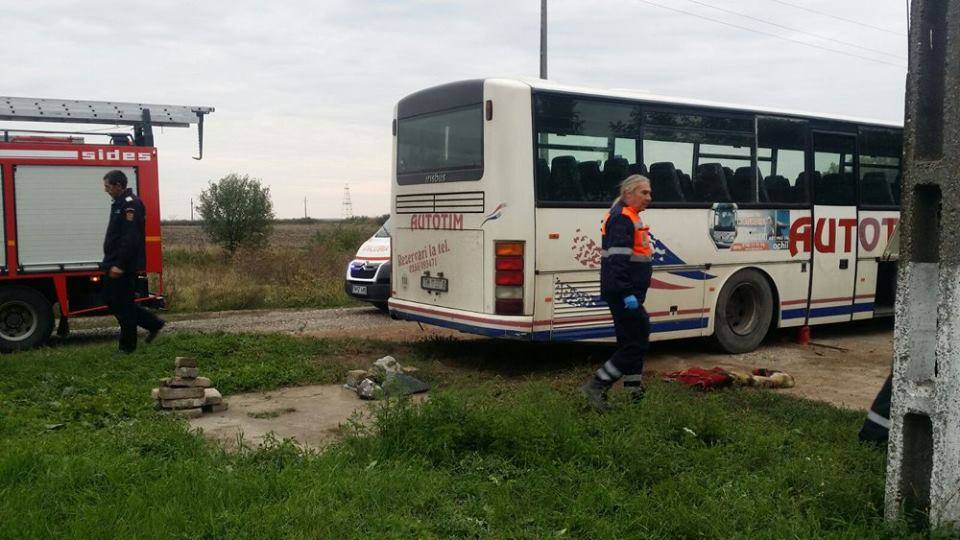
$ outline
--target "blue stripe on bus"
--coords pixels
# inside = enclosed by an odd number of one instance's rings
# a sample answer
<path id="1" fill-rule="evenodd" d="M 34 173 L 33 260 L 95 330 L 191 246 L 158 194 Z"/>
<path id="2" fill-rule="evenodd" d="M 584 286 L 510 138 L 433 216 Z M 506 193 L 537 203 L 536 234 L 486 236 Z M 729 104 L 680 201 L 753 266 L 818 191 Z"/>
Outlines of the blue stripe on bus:
<path id="1" fill-rule="evenodd" d="M 525 331 L 509 330 L 486 327 L 440 319 L 408 312 L 394 311 L 394 314 L 400 319 L 426 323 L 437 326 L 498 338 L 528 338 L 531 332 Z"/>
<path id="2" fill-rule="evenodd" d="M 668 272 L 671 274 L 696 280 L 703 281 L 716 278 L 716 276 L 710 274 L 702 271 L 676 271 L 672 272 Z"/>
<path id="3" fill-rule="evenodd" d="M 815 308 L 810 310 L 810 318 L 816 318 L 864 312 L 874 312 L 874 303 L 860 303 L 856 304 L 822 308 Z M 782 310 L 781 315 L 781 320 L 795 319 L 805 317 L 807 313 L 807 308 L 801 308 L 797 309 Z"/>
<path id="4" fill-rule="evenodd" d="M 615 336 L 615 330 L 613 325 L 597 327 L 581 328 L 534 332 L 534 339 L 545 341 L 570 341 L 611 337 Z M 651 323 L 651 333 L 660 333 L 707 328 L 709 318 L 695 318 L 672 321 Z"/>
<path id="5" fill-rule="evenodd" d="M 395 315 L 401 319 L 427 323 L 433 325 L 491 337 L 504 338 L 530 338 L 540 341 L 571 341 L 587 339 L 595 339 L 615 336 L 614 325 L 563 330 L 531 332 L 499 329 L 445 320 L 408 312 L 394 311 Z M 658 333 L 707 328 L 709 318 L 694 318 L 671 321 L 651 323 L 651 333 Z"/>

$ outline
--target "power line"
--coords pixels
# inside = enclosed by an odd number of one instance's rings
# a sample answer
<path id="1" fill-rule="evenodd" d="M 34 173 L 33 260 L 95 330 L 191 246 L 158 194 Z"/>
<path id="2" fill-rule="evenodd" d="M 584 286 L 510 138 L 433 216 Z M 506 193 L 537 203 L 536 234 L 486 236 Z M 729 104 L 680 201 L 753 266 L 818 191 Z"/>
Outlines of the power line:
<path id="1" fill-rule="evenodd" d="M 796 4 L 782 0 L 769 0 L 771 1 L 798 9 L 828 17 L 861 26 L 888 33 L 901 36 L 905 36 L 905 34 L 892 30 L 876 26 L 852 19 L 842 17 Z"/>
<path id="2" fill-rule="evenodd" d="M 666 6 L 646 0 L 636 0 L 636 1 L 660 8 L 735 28 L 746 31 L 818 49 L 864 60 L 900 68 L 906 68 L 905 64 L 898 64 L 852 53 L 794 39 L 732 23 L 727 22 L 684 10 Z"/>
<path id="3" fill-rule="evenodd" d="M 696 0 L 686 0 L 692 3 L 711 8 L 719 11 L 753 20 L 761 23 L 821 39 L 867 51 L 902 60 L 906 60 L 906 57 L 901 56 L 876 49 L 866 47 L 853 43 L 820 35 L 803 30 L 787 26 L 774 22 L 746 14 L 723 8 L 707 3 Z"/>

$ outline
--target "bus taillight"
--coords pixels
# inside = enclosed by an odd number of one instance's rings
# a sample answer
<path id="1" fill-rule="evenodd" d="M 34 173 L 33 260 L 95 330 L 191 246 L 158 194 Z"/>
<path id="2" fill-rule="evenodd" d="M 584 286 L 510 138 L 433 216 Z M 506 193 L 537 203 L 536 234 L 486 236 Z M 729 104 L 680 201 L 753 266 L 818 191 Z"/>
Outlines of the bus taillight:
<path id="1" fill-rule="evenodd" d="M 522 314 L 523 310 L 524 260 L 524 243 L 513 241 L 497 241 L 495 245 L 495 314 L 516 315 Z"/>

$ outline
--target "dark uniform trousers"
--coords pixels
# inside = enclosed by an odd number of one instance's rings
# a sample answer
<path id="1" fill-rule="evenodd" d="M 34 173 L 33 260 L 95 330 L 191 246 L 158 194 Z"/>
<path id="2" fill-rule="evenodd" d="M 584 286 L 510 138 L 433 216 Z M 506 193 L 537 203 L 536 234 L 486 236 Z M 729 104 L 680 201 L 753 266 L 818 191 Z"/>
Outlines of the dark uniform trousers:
<path id="1" fill-rule="evenodd" d="M 110 216 L 104 242 L 104 257 L 101 267 L 104 272 L 104 302 L 118 320 L 120 327 L 119 349 L 132 352 L 137 346 L 137 325 L 150 331 L 158 330 L 164 325 L 160 319 L 135 303 L 135 287 L 138 269 L 144 268 L 146 264 L 145 247 L 145 209 L 143 204 L 131 189 L 126 189 L 111 205 Z M 124 272 L 119 278 L 111 278 L 108 273 L 112 267 L 120 268 Z"/>
<path id="2" fill-rule="evenodd" d="M 880 391 L 872 404 L 865 421 L 859 433 L 859 440 L 862 442 L 868 442 L 883 443 L 887 442 L 889 435 L 891 402 L 892 388 L 892 374 L 889 375 Z"/>
<path id="3" fill-rule="evenodd" d="M 640 375 L 642 371 L 644 358 L 649 348 L 650 318 L 642 303 L 637 310 L 625 309 L 623 298 L 618 295 L 602 295 L 609 308 L 613 319 L 618 347 L 615 353 L 609 358 L 609 362 L 624 376 Z"/>
<path id="4" fill-rule="evenodd" d="M 650 318 L 643 305 L 651 279 L 652 269 L 651 263 L 653 253 L 648 230 L 635 210 L 618 203 L 612 207 L 601 227 L 602 239 L 601 264 L 601 296 L 608 306 L 613 320 L 618 348 L 611 358 L 595 372 L 594 387 L 608 387 L 622 377 L 625 387 L 633 387 L 642 391 L 642 371 L 644 358 L 649 348 Z M 626 309 L 625 300 L 628 296 L 634 296 L 639 304 L 638 309 Z"/>
<path id="5" fill-rule="evenodd" d="M 125 271 L 123 275 L 118 278 L 104 277 L 104 293 L 107 306 L 117 319 L 120 326 L 120 332 L 119 347 L 124 350 L 134 350 L 137 345 L 137 326 L 141 327 L 149 331 L 159 330 L 163 324 L 159 318 L 149 311 L 135 303 L 135 293 L 136 273 L 131 271 Z"/>

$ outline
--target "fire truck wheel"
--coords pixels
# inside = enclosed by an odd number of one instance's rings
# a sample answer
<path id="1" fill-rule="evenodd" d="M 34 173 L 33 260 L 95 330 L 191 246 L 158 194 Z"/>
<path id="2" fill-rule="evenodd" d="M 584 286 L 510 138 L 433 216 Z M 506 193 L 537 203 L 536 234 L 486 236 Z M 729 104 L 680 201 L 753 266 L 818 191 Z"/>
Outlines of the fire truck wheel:
<path id="1" fill-rule="evenodd" d="M 50 335 L 53 329 L 54 319 L 51 303 L 39 292 L 29 287 L 18 286 L 0 287 L 0 350 L 9 351 L 32 348 L 44 342 Z"/>
<path id="2" fill-rule="evenodd" d="M 754 350 L 761 342 L 769 330 L 772 319 L 773 297 L 769 284 L 757 270 L 745 269 L 734 274 L 721 289 L 716 306 L 715 317 L 714 340 L 721 350 L 730 353 L 742 353 Z"/>

